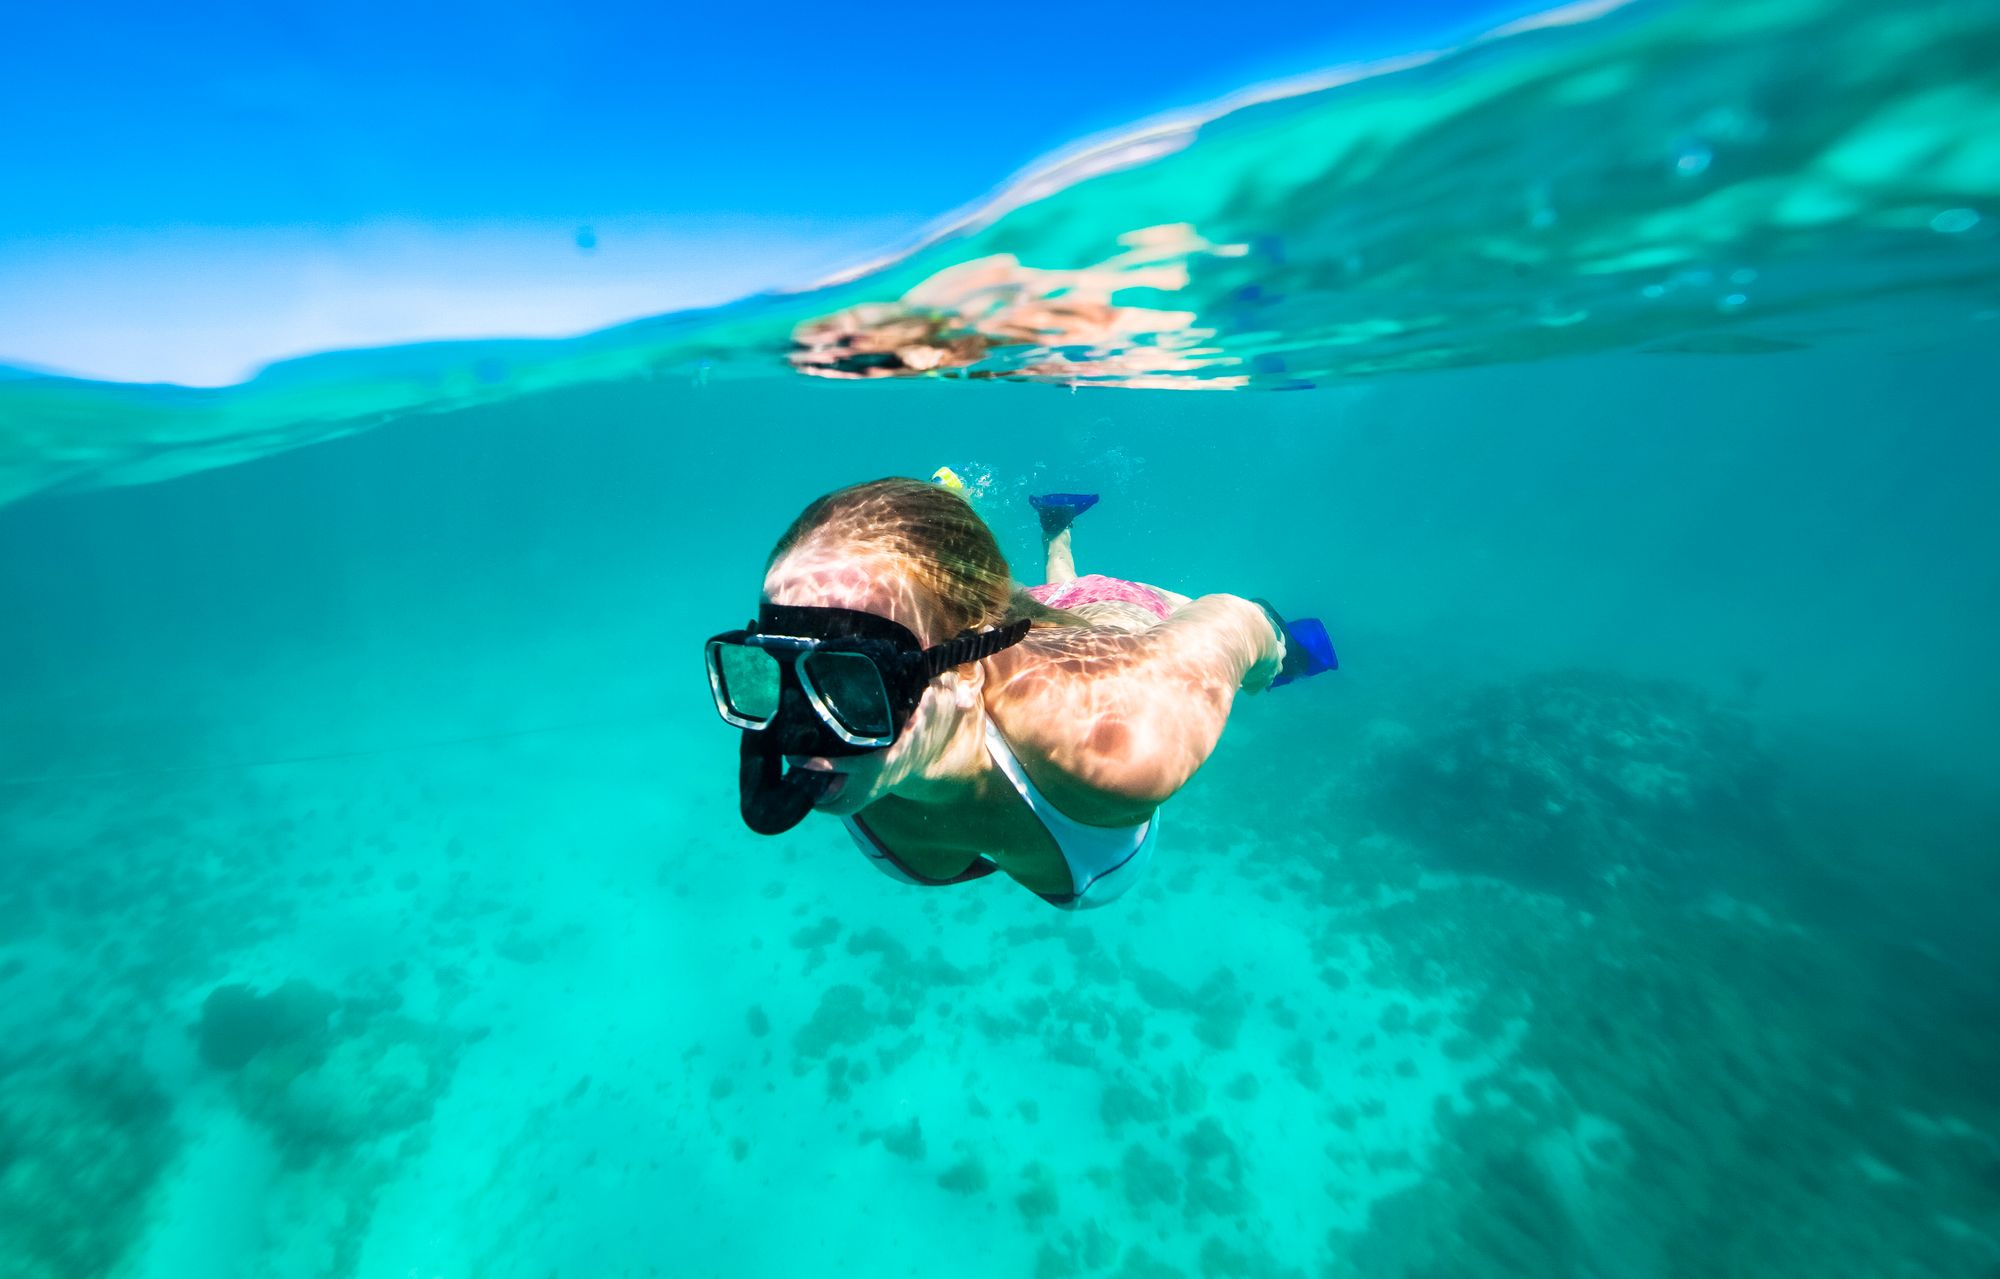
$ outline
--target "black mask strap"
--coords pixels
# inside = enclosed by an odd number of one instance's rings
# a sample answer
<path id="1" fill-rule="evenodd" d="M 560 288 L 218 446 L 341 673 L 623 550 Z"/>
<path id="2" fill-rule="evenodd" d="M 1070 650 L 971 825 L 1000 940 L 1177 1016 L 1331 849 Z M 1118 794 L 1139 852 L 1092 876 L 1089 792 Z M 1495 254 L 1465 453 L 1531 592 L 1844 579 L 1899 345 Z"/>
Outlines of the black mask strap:
<path id="1" fill-rule="evenodd" d="M 933 678 L 960 665 L 984 659 L 1018 643 L 1028 634 L 1032 624 L 1030 619 L 1024 618 L 984 632 L 963 634 L 953 640 L 924 651 L 923 656 L 925 673 L 928 678 Z"/>

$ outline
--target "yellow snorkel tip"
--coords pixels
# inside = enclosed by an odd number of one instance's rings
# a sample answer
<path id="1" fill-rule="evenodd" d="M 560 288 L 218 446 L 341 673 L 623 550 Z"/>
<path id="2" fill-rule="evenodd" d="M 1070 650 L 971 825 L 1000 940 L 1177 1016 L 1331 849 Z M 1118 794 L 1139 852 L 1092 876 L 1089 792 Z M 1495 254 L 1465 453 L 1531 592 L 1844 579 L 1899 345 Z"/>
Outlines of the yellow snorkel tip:
<path id="1" fill-rule="evenodd" d="M 963 480 L 949 466 L 940 466 L 930 478 L 933 482 L 954 491 L 965 492 L 967 487 Z"/>

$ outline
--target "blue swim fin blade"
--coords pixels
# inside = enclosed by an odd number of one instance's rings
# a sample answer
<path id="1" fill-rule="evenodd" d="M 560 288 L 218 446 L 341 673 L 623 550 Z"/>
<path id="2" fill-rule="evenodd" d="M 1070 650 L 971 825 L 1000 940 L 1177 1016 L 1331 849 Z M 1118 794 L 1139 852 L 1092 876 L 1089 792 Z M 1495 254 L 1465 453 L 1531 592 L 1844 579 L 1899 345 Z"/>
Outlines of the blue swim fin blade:
<path id="1" fill-rule="evenodd" d="M 1284 619 L 1266 600 L 1253 601 L 1262 607 L 1285 639 L 1286 652 L 1282 668 L 1268 687 L 1276 688 L 1297 680 L 1339 669 L 1337 653 L 1322 621 L 1316 618 Z"/>
<path id="2" fill-rule="evenodd" d="M 1053 536 L 1067 528 L 1075 518 L 1099 502 L 1098 494 L 1066 493 L 1052 493 L 1043 495 L 1031 495 L 1028 500 L 1039 513 L 1044 536 Z"/>

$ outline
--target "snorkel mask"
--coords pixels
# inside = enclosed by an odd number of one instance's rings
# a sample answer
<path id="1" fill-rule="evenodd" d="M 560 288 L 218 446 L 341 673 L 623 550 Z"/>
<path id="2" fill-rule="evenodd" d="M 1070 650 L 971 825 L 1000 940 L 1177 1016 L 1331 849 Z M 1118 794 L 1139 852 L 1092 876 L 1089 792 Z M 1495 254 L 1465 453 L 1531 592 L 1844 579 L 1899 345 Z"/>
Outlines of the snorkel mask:
<path id="1" fill-rule="evenodd" d="M 713 636 L 705 646 L 706 667 L 717 710 L 725 721 L 743 730 L 739 777 L 742 816 L 749 827 L 760 834 L 780 834 L 799 823 L 832 783 L 831 772 L 785 767 L 785 756 L 851 757 L 889 748 L 903 731 L 931 680 L 957 666 L 982 659 L 1019 643 L 1031 626 L 1026 618 L 925 649 L 912 631 L 885 617 L 856 610 L 765 604 L 748 628 Z"/>

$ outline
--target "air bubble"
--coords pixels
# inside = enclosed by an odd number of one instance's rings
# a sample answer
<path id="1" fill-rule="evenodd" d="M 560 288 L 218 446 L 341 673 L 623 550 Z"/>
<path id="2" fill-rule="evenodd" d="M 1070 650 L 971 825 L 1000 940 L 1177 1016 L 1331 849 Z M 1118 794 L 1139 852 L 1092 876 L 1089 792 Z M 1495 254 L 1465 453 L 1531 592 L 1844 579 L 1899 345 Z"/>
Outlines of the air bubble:
<path id="1" fill-rule="evenodd" d="M 1753 283 L 1757 280 L 1759 273 L 1753 268 L 1741 268 L 1731 272 L 1728 278 L 1729 283 L 1741 286 Z"/>
<path id="2" fill-rule="evenodd" d="M 1705 173 L 1713 161 L 1713 153 L 1708 147 L 1697 144 L 1684 149 L 1675 161 L 1675 170 L 1684 177 L 1695 177 Z"/>
<path id="3" fill-rule="evenodd" d="M 1944 210 L 1933 217 L 1930 222 L 1931 229 L 1942 234 L 1958 234 L 1971 229 L 1979 223 L 1981 217 L 1974 209 L 1961 207 Z"/>
<path id="4" fill-rule="evenodd" d="M 1557 222 L 1558 216 L 1552 202 L 1549 185 L 1545 182 L 1537 182 L 1528 189 L 1526 200 L 1529 228 L 1536 230 L 1546 230 Z"/>
<path id="5" fill-rule="evenodd" d="M 1724 296 L 1718 303 L 1718 309 L 1726 312 L 1740 309 L 1747 304 L 1748 298 L 1746 294 L 1739 292 Z"/>

